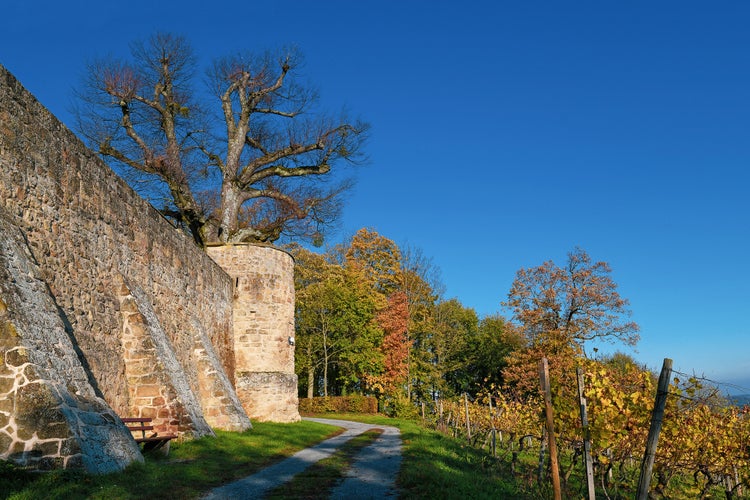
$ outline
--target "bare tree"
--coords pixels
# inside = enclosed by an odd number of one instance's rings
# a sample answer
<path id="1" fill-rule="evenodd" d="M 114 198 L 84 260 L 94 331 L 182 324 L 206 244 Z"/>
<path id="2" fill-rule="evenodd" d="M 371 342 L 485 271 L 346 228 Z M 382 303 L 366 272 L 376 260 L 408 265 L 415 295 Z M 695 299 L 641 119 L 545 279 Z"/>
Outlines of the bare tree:
<path id="1" fill-rule="evenodd" d="M 81 105 L 78 110 L 78 128 L 90 147 L 108 160 L 151 202 L 162 207 L 162 212 L 190 232 L 198 244 L 277 240 L 283 236 L 317 240 L 340 213 L 342 196 L 352 184 L 348 179 L 332 181 L 332 167 L 338 163 L 358 164 L 363 160 L 361 149 L 368 127 L 363 123 L 349 123 L 345 116 L 335 119 L 315 111 L 316 94 L 295 76 L 301 59 L 294 49 L 259 55 L 240 55 L 217 60 L 208 72 L 208 92 L 194 93 L 196 65 L 190 46 L 184 38 L 167 34 L 156 34 L 147 41 L 131 45 L 131 61 L 100 60 L 88 66 L 86 85 L 78 94 Z M 206 111 L 213 102 L 216 113 Z"/>

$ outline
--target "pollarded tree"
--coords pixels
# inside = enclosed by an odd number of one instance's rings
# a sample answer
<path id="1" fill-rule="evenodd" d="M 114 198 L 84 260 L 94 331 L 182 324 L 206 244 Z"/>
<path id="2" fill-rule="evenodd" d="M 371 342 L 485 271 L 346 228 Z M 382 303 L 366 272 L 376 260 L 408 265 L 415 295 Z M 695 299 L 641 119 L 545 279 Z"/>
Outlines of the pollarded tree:
<path id="1" fill-rule="evenodd" d="M 340 210 L 341 194 L 348 188 L 349 182 L 325 183 L 334 164 L 355 163 L 362 159 L 360 153 L 367 126 L 360 123 L 352 124 L 344 117 L 334 119 L 315 112 L 316 94 L 297 79 L 300 57 L 294 50 L 262 55 L 241 55 L 217 60 L 209 72 L 209 93 L 197 93 L 193 87 L 196 65 L 192 50 L 184 38 L 159 33 L 147 41 L 133 45 L 131 61 L 101 60 L 90 65 L 85 88 L 81 90 L 78 127 L 90 147 L 119 168 L 152 203 L 163 203 L 163 213 L 190 231 L 197 244 L 277 240 L 283 235 L 319 239 L 326 226 L 336 220 Z M 216 100 L 195 98 L 212 93 Z M 212 105 L 217 112 L 207 112 Z"/>

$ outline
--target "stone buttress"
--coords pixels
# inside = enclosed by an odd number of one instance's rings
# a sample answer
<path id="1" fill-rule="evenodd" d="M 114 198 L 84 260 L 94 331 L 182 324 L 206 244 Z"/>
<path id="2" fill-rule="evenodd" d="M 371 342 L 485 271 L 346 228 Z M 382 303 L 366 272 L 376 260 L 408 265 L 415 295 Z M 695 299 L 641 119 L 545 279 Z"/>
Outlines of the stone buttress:
<path id="1" fill-rule="evenodd" d="M 9 223 L 4 211 L 0 207 L 0 457 L 26 467 L 38 469 L 69 467 L 84 467 L 91 472 L 106 473 L 122 470 L 132 461 L 143 461 L 140 450 L 109 405 L 98 395 L 78 357 L 62 316 L 47 286 L 39 277 L 39 271 L 20 231 Z"/>

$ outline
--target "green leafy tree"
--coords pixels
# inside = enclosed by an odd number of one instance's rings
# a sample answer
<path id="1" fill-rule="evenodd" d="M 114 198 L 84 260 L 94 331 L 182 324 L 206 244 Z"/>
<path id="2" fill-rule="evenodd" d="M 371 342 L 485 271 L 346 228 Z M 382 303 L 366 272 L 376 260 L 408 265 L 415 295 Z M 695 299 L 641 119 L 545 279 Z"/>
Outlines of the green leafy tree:
<path id="1" fill-rule="evenodd" d="M 435 329 L 433 333 L 432 344 L 432 349 L 434 369 L 433 374 L 434 379 L 433 384 L 437 394 L 445 395 L 458 394 L 469 390 L 473 376 L 468 371 L 471 364 L 471 354 L 478 335 L 478 318 L 476 313 L 473 309 L 464 307 L 456 298 L 438 303 L 435 308 L 434 321 Z"/>
<path id="2" fill-rule="evenodd" d="M 372 376 L 383 372 L 383 358 L 379 351 L 382 340 L 382 332 L 375 323 L 376 299 L 364 284 L 361 276 L 335 263 L 328 262 L 325 258 L 298 248 L 295 253 L 298 267 L 296 318 L 298 352 L 296 369 L 301 380 L 304 379 L 308 397 L 315 395 L 314 385 L 319 382 L 320 387 L 319 394 L 326 395 L 354 390 L 370 390 L 369 383 Z"/>
<path id="3" fill-rule="evenodd" d="M 479 324 L 476 341 L 473 345 L 468 371 L 468 375 L 472 380 L 474 390 L 480 390 L 484 387 L 491 386 L 500 387 L 505 383 L 502 374 L 512 353 L 523 348 L 525 344 L 523 335 L 517 327 L 500 315 L 496 314 L 482 318 Z"/>
<path id="4" fill-rule="evenodd" d="M 435 307 L 444 287 L 440 280 L 439 268 L 418 249 L 407 246 L 402 248 L 400 268 L 400 289 L 406 295 L 408 320 L 407 333 L 407 340 L 409 351 L 407 362 L 407 381 L 405 389 L 405 398 L 409 401 L 415 399 L 419 401 L 428 400 L 430 391 L 425 382 L 427 374 L 432 373 L 431 355 L 425 347 L 429 345 L 428 341 L 434 328 L 434 315 Z"/>

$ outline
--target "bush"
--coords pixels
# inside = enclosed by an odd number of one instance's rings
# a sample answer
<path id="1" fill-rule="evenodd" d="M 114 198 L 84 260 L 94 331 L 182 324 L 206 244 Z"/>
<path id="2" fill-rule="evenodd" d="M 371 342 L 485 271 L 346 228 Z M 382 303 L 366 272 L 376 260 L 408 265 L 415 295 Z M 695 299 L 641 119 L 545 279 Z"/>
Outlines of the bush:
<path id="1" fill-rule="evenodd" d="M 402 394 L 397 394 L 396 396 L 383 399 L 383 413 L 388 416 L 409 419 L 414 419 L 419 416 L 419 412 L 415 404 Z"/>
<path id="2" fill-rule="evenodd" d="M 299 399 L 299 411 L 303 413 L 357 413 L 376 414 L 378 409 L 377 398 L 370 396 L 353 395 L 349 396 L 337 396 L 306 398 Z"/>

